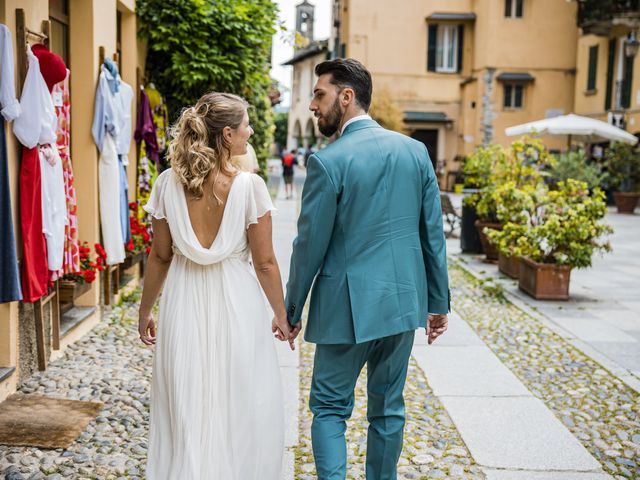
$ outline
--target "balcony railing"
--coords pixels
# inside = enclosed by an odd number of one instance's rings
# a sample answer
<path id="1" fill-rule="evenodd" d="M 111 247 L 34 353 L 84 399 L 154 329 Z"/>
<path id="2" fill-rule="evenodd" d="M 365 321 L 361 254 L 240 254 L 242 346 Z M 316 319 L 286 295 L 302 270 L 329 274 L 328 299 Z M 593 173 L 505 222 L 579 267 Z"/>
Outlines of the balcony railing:
<path id="1" fill-rule="evenodd" d="M 578 0 L 578 25 L 587 33 L 606 34 L 608 28 L 617 23 L 626 24 L 640 20 L 640 0 Z"/>

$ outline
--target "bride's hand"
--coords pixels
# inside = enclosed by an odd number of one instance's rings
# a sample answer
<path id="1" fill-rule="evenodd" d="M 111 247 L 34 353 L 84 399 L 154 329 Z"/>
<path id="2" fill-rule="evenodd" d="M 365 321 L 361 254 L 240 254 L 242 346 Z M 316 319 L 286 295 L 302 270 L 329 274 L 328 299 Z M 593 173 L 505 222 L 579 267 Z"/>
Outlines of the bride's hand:
<path id="1" fill-rule="evenodd" d="M 274 316 L 272 323 L 272 331 L 277 339 L 281 341 L 288 341 L 290 346 L 291 350 L 295 350 L 295 336 L 292 335 L 292 329 L 287 320 L 285 316 Z"/>
<path id="2" fill-rule="evenodd" d="M 140 314 L 139 319 L 139 330 L 140 339 L 144 344 L 149 345 L 154 345 L 156 342 L 156 329 L 152 314 L 150 313 L 146 315 Z"/>

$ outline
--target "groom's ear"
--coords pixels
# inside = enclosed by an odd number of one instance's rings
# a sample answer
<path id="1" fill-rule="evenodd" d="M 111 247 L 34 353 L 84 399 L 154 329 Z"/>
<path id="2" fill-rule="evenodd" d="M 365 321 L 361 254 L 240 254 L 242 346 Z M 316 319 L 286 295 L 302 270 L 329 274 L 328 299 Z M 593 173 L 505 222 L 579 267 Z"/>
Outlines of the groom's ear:
<path id="1" fill-rule="evenodd" d="M 340 99 L 341 105 L 345 107 L 349 105 L 355 98 L 355 94 L 354 90 L 350 87 L 347 87 L 343 88 L 339 95 L 340 95 Z"/>

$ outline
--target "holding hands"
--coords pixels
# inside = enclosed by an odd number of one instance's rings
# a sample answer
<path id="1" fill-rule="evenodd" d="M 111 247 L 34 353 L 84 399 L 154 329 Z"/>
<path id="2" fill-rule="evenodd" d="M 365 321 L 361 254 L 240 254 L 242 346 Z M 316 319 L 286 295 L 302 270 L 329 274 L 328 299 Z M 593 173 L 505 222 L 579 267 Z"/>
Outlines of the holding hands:
<path id="1" fill-rule="evenodd" d="M 288 341 L 292 351 L 295 350 L 295 340 L 301 329 L 301 322 L 292 327 L 289 323 L 285 314 L 283 315 L 275 315 L 272 321 L 272 331 L 277 339 L 281 341 Z"/>

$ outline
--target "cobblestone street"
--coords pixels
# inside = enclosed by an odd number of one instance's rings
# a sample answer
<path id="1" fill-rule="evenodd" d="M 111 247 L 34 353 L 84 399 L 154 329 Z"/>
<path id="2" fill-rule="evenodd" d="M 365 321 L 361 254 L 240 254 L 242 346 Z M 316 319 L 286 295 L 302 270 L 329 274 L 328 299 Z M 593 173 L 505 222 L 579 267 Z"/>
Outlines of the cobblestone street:
<path id="1" fill-rule="evenodd" d="M 449 332 L 432 347 L 425 346 L 424 331 L 418 330 L 405 391 L 407 419 L 404 448 L 398 471 L 400 479 L 587 480 L 640 478 L 640 419 L 640 394 L 537 319 L 510 303 L 492 282 L 482 282 L 467 272 L 459 262 L 452 258 L 450 270 L 454 311 Z M 152 352 L 137 341 L 136 325 L 139 288 L 122 295 L 119 304 L 105 311 L 100 325 L 42 372 L 23 383 L 20 393 L 103 402 L 104 409 L 68 450 L 47 450 L 0 446 L 0 470 L 8 480 L 35 479 L 97 479 L 144 478 L 148 427 L 149 389 Z M 295 355 L 279 349 L 288 413 L 286 480 L 312 480 L 315 476 L 310 437 L 311 415 L 307 406 L 314 347 L 301 340 Z M 366 450 L 366 374 L 362 375 L 357 387 L 354 414 L 348 425 L 349 480 L 363 479 Z M 276 251 L 286 280 L 298 200 L 285 201 L 280 194 L 274 232 Z M 299 196 L 303 175 L 297 178 Z"/>

